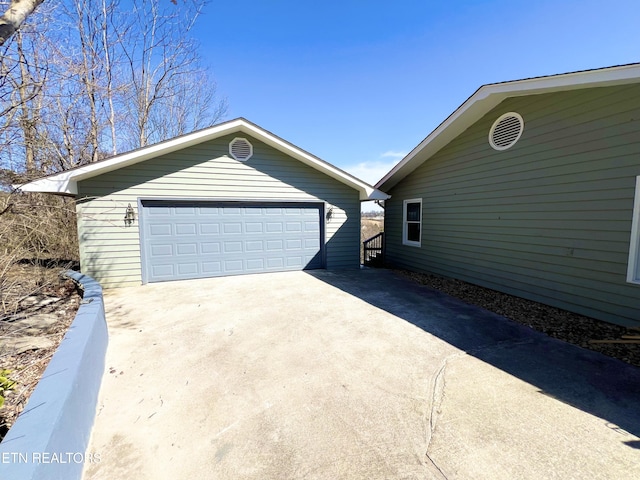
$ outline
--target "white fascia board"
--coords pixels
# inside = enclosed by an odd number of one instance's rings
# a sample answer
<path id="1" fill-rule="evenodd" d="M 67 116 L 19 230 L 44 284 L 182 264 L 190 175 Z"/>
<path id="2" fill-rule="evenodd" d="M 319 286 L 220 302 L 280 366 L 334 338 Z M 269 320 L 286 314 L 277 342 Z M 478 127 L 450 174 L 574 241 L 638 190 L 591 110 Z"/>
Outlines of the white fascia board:
<path id="1" fill-rule="evenodd" d="M 596 70 L 578 72 L 492 84 L 482 86 L 376 184 L 374 188 L 390 189 L 443 147 L 506 98 L 588 88 L 620 85 L 640 82 L 640 63 Z"/>
<path id="2" fill-rule="evenodd" d="M 432 132 L 388 173 L 379 181 L 375 184 L 375 188 L 389 190 L 425 161 L 446 145 L 457 136 L 482 117 L 484 113 L 494 107 L 506 97 L 497 95 L 489 96 L 484 93 L 481 88 L 477 91 Z"/>
<path id="3" fill-rule="evenodd" d="M 27 183 L 23 185 L 12 185 L 12 188 L 24 192 L 30 192 L 51 193 L 65 195 L 77 195 L 77 182 L 70 180 L 69 175 L 65 176 L 61 174 L 54 177 L 47 177 Z"/>
<path id="4" fill-rule="evenodd" d="M 77 182 L 89 178 L 135 164 L 152 158 L 179 150 L 211 140 L 230 133 L 243 132 L 252 136 L 294 158 L 359 191 L 361 200 L 380 200 L 388 198 L 384 193 L 326 162 L 306 152 L 259 127 L 241 118 L 227 122 L 212 127 L 123 154 L 92 164 L 87 165 L 39 179 L 20 186 L 13 187 L 25 192 L 35 192 L 78 195 Z"/>
<path id="5" fill-rule="evenodd" d="M 77 182 L 89 178 L 138 163 L 160 155 L 165 154 L 216 138 L 239 127 L 243 122 L 239 119 L 206 129 L 122 154 L 97 162 L 35 180 L 26 184 L 12 186 L 23 192 L 31 192 L 52 193 L 72 195 L 78 195 Z"/>
<path id="6" fill-rule="evenodd" d="M 268 145 L 327 175 L 359 191 L 360 195 L 360 200 L 386 200 L 389 196 L 357 178 L 319 158 L 272 134 L 250 123 L 244 123 L 240 130 L 259 139 Z"/>

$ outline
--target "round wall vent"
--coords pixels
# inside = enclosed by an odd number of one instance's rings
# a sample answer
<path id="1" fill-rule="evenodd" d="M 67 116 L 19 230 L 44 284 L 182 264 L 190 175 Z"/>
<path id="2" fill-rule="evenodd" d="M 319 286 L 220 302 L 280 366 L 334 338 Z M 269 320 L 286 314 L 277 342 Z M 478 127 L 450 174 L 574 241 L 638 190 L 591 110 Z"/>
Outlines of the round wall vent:
<path id="1" fill-rule="evenodd" d="M 522 134 L 524 127 L 524 121 L 521 115 L 514 112 L 510 112 L 502 115 L 495 121 L 490 130 L 489 135 L 489 144 L 496 150 L 505 150 L 513 146 L 518 140 Z"/>
<path id="2" fill-rule="evenodd" d="M 251 143 L 247 139 L 238 137 L 232 140 L 229 145 L 229 151 L 231 156 L 235 159 L 239 161 L 245 161 L 249 159 L 253 154 L 253 148 Z"/>

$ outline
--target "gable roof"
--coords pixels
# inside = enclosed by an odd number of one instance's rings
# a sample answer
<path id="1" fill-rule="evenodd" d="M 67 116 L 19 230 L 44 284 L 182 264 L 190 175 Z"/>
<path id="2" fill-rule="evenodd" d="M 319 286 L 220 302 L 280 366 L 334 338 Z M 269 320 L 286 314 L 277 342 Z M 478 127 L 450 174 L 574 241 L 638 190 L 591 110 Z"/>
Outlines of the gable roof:
<path id="1" fill-rule="evenodd" d="M 233 133 L 243 133 L 251 136 L 280 151 L 358 191 L 360 195 L 360 200 L 385 200 L 388 196 L 365 182 L 305 151 L 243 118 L 238 118 L 211 127 L 121 154 L 93 163 L 78 167 L 37 179 L 22 185 L 13 186 L 22 192 L 32 192 L 51 193 L 65 195 L 74 195 L 78 193 L 77 182 L 151 159 L 155 157 L 173 152 Z"/>
<path id="2" fill-rule="evenodd" d="M 540 77 L 483 85 L 380 180 L 374 188 L 389 190 L 450 142 L 481 118 L 488 112 L 507 98 L 571 90 L 627 84 L 640 82 L 640 63 Z"/>

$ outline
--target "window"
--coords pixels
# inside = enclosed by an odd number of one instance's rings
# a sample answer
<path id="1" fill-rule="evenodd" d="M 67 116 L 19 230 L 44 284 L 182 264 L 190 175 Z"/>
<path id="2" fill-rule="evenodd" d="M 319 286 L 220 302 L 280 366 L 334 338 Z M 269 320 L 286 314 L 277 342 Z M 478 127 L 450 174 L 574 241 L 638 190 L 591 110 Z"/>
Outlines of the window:
<path id="1" fill-rule="evenodd" d="M 422 212 L 422 199 L 412 199 L 410 200 L 405 200 L 403 204 L 403 244 L 406 245 L 421 247 L 421 234 Z"/>
<path id="2" fill-rule="evenodd" d="M 627 282 L 631 283 L 640 284 L 640 175 L 636 179 L 635 195 L 632 222 L 627 275 Z"/>

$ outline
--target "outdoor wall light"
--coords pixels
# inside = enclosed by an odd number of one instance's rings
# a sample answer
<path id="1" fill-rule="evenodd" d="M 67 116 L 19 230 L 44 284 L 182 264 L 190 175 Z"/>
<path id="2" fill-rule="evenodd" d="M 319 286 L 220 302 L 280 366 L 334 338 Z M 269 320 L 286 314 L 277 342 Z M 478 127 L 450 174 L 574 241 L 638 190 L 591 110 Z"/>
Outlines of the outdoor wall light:
<path id="1" fill-rule="evenodd" d="M 135 221 L 135 213 L 130 203 L 129 203 L 126 209 L 126 210 L 124 218 L 124 222 L 125 226 L 131 226 Z"/>
<path id="2" fill-rule="evenodd" d="M 333 216 L 333 207 L 330 207 L 326 213 L 326 219 L 328 222 L 331 221 L 331 220 Z"/>

